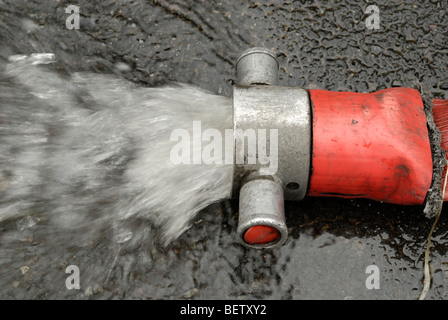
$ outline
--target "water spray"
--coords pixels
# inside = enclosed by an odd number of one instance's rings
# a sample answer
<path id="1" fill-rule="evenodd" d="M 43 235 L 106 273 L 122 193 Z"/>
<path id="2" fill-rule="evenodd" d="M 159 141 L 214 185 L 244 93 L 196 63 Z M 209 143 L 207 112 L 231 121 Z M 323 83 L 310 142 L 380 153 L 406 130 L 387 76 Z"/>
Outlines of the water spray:
<path id="1" fill-rule="evenodd" d="M 264 48 L 250 48 L 242 54 L 236 64 L 237 82 L 233 89 L 234 132 L 249 129 L 278 129 L 278 165 L 275 174 L 261 165 L 259 160 L 256 164 L 234 164 L 233 197 L 239 197 L 239 222 L 237 232 L 239 241 L 249 248 L 274 248 L 284 244 L 288 235 L 284 210 L 284 200 L 299 201 L 307 196 L 326 197 L 337 197 L 349 199 L 362 198 L 402 205 L 423 205 L 430 194 L 432 198 L 439 196 L 439 203 L 448 200 L 448 195 L 442 199 L 441 192 L 442 184 L 434 179 L 434 172 L 443 170 L 446 159 L 436 165 L 428 122 L 435 122 L 437 134 L 441 140 L 438 144 L 444 154 L 448 147 L 448 100 L 433 99 L 433 114 L 427 115 L 421 93 L 415 89 L 400 87 L 391 88 L 372 93 L 335 92 L 324 90 L 309 90 L 301 88 L 278 86 L 279 63 L 274 53 Z M 245 145 L 235 135 L 235 146 Z"/>

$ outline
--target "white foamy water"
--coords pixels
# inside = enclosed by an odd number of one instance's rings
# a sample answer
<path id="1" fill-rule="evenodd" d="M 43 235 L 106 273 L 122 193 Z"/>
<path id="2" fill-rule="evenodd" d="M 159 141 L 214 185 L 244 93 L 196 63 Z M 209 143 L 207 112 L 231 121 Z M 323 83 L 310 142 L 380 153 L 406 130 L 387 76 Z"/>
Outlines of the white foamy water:
<path id="1" fill-rule="evenodd" d="M 232 176 L 232 166 L 227 164 L 207 164 L 175 165 L 170 159 L 170 152 L 175 142 L 170 141 L 170 134 L 176 127 L 192 131 L 192 121 L 201 121 L 203 130 L 209 127 L 223 131 L 232 127 L 231 99 L 211 94 L 199 88 L 183 84 L 173 84 L 158 88 L 144 88 L 112 76 L 84 73 L 62 75 L 50 70 L 54 56 L 50 54 L 12 57 L 1 78 L 0 111 L 0 221 L 17 218 L 19 231 L 28 227 L 39 228 L 39 224 L 51 225 L 54 234 L 80 229 L 85 237 L 98 231 L 98 227 L 116 228 L 116 243 L 126 242 L 134 236 L 132 228 L 119 228 L 127 220 L 137 218 L 160 229 L 160 242 L 167 245 L 187 229 L 193 217 L 202 209 L 229 196 Z"/>

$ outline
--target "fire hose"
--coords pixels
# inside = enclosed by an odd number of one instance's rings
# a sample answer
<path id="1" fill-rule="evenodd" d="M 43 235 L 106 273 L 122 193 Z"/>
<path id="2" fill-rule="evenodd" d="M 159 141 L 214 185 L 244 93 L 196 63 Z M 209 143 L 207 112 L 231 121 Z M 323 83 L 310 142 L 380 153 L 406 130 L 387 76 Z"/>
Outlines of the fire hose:
<path id="1" fill-rule="evenodd" d="M 288 236 L 284 210 L 284 200 L 299 201 L 306 197 L 337 197 L 349 199 L 362 198 L 402 205 L 423 205 L 431 192 L 440 195 L 442 186 L 438 180 L 434 186 L 434 170 L 443 170 L 445 163 L 434 165 L 428 115 L 419 90 L 405 87 L 394 87 L 371 93 L 335 92 L 325 90 L 278 86 L 279 64 L 274 53 L 264 48 L 252 48 L 245 51 L 236 62 L 237 81 L 233 88 L 234 131 L 252 129 L 278 129 L 278 165 L 275 173 L 266 171 L 259 161 L 254 164 L 234 164 L 233 187 L 232 192 L 234 197 L 239 197 L 239 220 L 237 232 L 239 240 L 243 245 L 253 248 L 272 248 L 282 245 Z M 448 100 L 433 99 L 432 116 L 440 138 L 439 146 L 444 154 L 448 147 Z M 235 145 L 243 145 L 236 136 Z M 448 196 L 440 200 L 446 201 Z"/>

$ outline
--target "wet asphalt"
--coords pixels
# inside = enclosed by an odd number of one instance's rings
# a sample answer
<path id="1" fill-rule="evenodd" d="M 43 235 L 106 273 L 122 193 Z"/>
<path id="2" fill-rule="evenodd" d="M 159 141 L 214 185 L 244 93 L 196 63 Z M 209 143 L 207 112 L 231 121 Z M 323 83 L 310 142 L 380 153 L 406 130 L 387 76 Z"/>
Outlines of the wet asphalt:
<path id="1" fill-rule="evenodd" d="M 448 1 L 208 1 L 204 0 L 164 1 L 35 1 L 0 1 L 0 60 L 3 65 L 10 54 L 53 51 L 59 59 L 57 67 L 61 73 L 84 71 L 114 74 L 144 86 L 158 86 L 171 81 L 193 84 L 229 98 L 235 79 L 235 62 L 243 50 L 254 46 L 262 46 L 276 51 L 280 64 L 280 85 L 362 92 L 371 92 L 395 86 L 421 87 L 435 97 L 448 99 Z M 131 245 L 117 249 L 106 236 L 93 243 L 53 248 L 50 239 L 18 241 L 9 263 L 4 263 L 0 275 L 9 286 L 0 288 L 0 299 L 344 299 L 417 299 L 423 287 L 423 263 L 427 236 L 433 220 L 424 217 L 423 206 L 401 206 L 361 199 L 308 198 L 300 202 L 286 204 L 286 215 L 290 236 L 285 245 L 277 250 L 257 251 L 243 248 L 236 243 L 237 201 L 228 201 L 211 206 L 197 216 L 189 229 L 166 249 L 155 244 Z M 446 216 L 443 212 L 434 234 L 430 257 L 433 280 L 427 299 L 448 299 L 448 229 Z M 81 290 L 66 290 L 64 267 L 69 264 L 78 264 L 83 271 Z M 75 3 L 80 9 L 80 28 L 69 30 L 64 23 L 69 15 L 64 9 Z M 376 5 L 379 10 L 379 29 L 369 29 L 365 25 L 371 14 L 365 12 L 368 5 Z M 369 289 L 366 285 L 369 265 L 377 265 L 379 273 L 379 289 Z M 16 224 L 11 222 L 0 225 L 3 231 Z"/>

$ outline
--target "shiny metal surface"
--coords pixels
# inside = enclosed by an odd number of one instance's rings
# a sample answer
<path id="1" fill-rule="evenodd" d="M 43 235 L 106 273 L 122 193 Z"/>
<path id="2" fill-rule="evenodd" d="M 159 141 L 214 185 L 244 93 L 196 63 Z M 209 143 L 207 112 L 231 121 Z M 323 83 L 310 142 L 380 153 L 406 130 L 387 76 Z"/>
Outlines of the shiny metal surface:
<path id="1" fill-rule="evenodd" d="M 237 232 L 238 238 L 242 244 L 248 247 L 257 249 L 268 248 L 274 248 L 280 246 L 286 241 L 288 233 L 285 221 L 284 206 L 283 191 L 280 183 L 268 176 L 263 178 L 262 176 L 246 182 L 240 190 L 239 209 L 239 219 Z M 258 225 L 265 225 L 273 227 L 279 231 L 280 237 L 274 241 L 263 244 L 249 244 L 243 241 L 244 233 L 251 227 Z"/>
<path id="2" fill-rule="evenodd" d="M 236 64 L 237 76 L 237 83 L 241 85 L 276 85 L 278 82 L 278 73 L 279 65 L 275 54 L 271 51 L 265 48 L 259 47 L 251 48 L 243 52 Z"/>
<path id="3" fill-rule="evenodd" d="M 245 152 L 247 161 L 247 146 L 248 142 L 238 135 L 238 132 L 247 132 L 253 130 L 266 129 L 267 144 L 267 150 L 277 154 L 277 169 L 273 163 L 262 165 L 258 158 L 255 164 L 235 162 L 233 191 L 235 197 L 241 185 L 241 180 L 248 174 L 266 169 L 265 173 L 275 174 L 281 180 L 281 184 L 284 191 L 286 200 L 300 200 L 304 198 L 307 190 L 310 169 L 311 153 L 311 111 L 307 91 L 300 88 L 273 86 L 235 86 L 233 93 L 235 148 L 235 155 Z M 276 141 L 271 141 L 271 136 L 275 136 L 275 130 L 278 134 Z M 275 156 L 271 155 L 271 160 L 275 160 Z"/>

